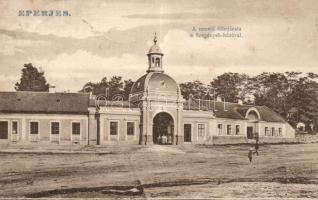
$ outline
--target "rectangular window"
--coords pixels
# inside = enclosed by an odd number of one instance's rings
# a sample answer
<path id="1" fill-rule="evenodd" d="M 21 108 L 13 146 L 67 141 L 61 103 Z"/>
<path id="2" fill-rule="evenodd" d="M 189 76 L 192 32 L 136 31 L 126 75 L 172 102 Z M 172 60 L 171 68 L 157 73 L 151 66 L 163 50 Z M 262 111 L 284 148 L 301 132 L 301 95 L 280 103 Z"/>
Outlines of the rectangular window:
<path id="1" fill-rule="evenodd" d="M 219 135 L 222 135 L 222 124 L 218 124 L 218 131 Z"/>
<path id="2" fill-rule="evenodd" d="M 270 135 L 269 130 L 269 128 L 267 127 L 265 127 L 265 136 L 269 136 Z"/>
<path id="3" fill-rule="evenodd" d="M 235 134 L 238 135 L 240 134 L 240 125 L 236 125 L 236 130 Z"/>
<path id="4" fill-rule="evenodd" d="M 80 127 L 80 123 L 78 122 L 73 122 L 72 125 L 72 134 L 75 135 L 80 135 L 80 129 L 81 131 Z"/>
<path id="5" fill-rule="evenodd" d="M 134 135 L 135 133 L 134 134 L 135 130 L 135 123 L 133 122 L 127 122 L 127 135 Z"/>
<path id="6" fill-rule="evenodd" d="M 8 131 L 9 127 L 8 126 L 8 122 L 6 121 L 0 121 L 0 139 L 8 139 Z"/>
<path id="7" fill-rule="evenodd" d="M 272 136 L 275 136 L 276 135 L 275 130 L 274 126 L 273 128 L 272 126 Z"/>
<path id="8" fill-rule="evenodd" d="M 118 122 L 110 122 L 110 135 L 118 135 Z"/>
<path id="9" fill-rule="evenodd" d="M 231 125 L 227 125 L 227 135 L 231 135 Z"/>
<path id="10" fill-rule="evenodd" d="M 282 136 L 282 128 L 279 128 L 279 136 Z"/>
<path id="11" fill-rule="evenodd" d="M 38 134 L 39 132 L 39 123 L 37 122 L 30 122 L 30 134 Z"/>
<path id="12" fill-rule="evenodd" d="M 18 134 L 18 122 L 16 121 L 12 121 L 12 134 Z"/>
<path id="13" fill-rule="evenodd" d="M 59 134 L 60 132 L 59 127 L 60 129 L 60 125 L 59 122 L 51 122 L 51 134 Z"/>
<path id="14" fill-rule="evenodd" d="M 205 124 L 198 124 L 198 136 L 204 136 L 205 134 Z"/>

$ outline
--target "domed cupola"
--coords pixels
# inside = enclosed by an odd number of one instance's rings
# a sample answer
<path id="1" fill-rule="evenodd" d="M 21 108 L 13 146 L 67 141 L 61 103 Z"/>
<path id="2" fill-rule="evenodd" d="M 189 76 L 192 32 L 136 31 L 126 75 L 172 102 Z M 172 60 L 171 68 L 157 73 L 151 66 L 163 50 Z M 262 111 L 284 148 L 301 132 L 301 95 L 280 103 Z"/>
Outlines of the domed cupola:
<path id="1" fill-rule="evenodd" d="M 147 72 L 162 72 L 164 71 L 162 67 L 162 58 L 164 54 L 162 53 L 160 48 L 157 44 L 157 38 L 156 33 L 153 41 L 154 43 L 149 50 L 148 55 L 147 53 L 148 59 L 148 64 L 149 66 Z"/>
<path id="2" fill-rule="evenodd" d="M 182 100 L 182 96 L 179 87 L 177 83 L 173 78 L 166 74 L 162 68 L 162 60 L 163 54 L 161 50 L 157 44 L 157 39 L 156 34 L 154 38 L 154 43 L 151 47 L 147 54 L 148 58 L 149 65 L 146 74 L 139 78 L 133 85 L 130 92 L 130 101 L 140 101 L 140 96 L 145 97 L 148 99 L 152 99 L 158 101 L 158 98 L 165 98 L 165 100 L 169 99 L 173 101 L 177 101 Z"/>

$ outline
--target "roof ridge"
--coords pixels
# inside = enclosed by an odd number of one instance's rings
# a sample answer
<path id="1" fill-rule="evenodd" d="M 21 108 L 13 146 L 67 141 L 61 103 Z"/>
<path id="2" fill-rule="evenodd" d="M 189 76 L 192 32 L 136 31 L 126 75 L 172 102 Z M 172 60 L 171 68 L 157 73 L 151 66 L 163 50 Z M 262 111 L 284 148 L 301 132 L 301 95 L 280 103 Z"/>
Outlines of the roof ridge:
<path id="1" fill-rule="evenodd" d="M 282 120 L 286 122 L 286 120 L 279 114 L 267 106 L 265 105 L 260 106 L 263 107 L 269 111 L 273 113 Z"/>
<path id="2" fill-rule="evenodd" d="M 83 94 L 87 95 L 90 93 L 80 92 L 57 92 L 51 93 L 53 92 L 37 91 L 0 91 L 0 93 L 25 93 L 40 94 L 78 94 L 83 95 Z"/>

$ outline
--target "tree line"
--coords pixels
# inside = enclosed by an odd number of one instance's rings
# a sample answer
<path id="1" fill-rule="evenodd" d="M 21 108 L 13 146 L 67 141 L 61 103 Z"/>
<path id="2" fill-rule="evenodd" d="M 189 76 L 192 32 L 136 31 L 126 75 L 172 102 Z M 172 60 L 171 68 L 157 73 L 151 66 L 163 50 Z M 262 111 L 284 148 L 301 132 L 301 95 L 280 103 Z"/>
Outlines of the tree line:
<path id="1" fill-rule="evenodd" d="M 252 76 L 242 73 L 225 73 L 213 79 L 209 84 L 205 84 L 200 81 L 193 81 L 182 83 L 179 85 L 184 98 L 188 99 L 190 94 L 195 97 L 203 99 L 210 98 L 212 93 L 212 99 L 220 96 L 223 101 L 234 102 L 242 101 L 246 104 L 261 105 L 267 106 L 289 121 L 294 126 L 299 121 L 303 121 L 306 123 L 311 123 L 318 120 L 318 75 L 314 73 L 290 72 L 281 73 L 273 72 L 273 73 L 265 72 Z M 290 115 L 291 109 L 293 111 L 295 115 Z"/>
<path id="2" fill-rule="evenodd" d="M 318 75 L 314 73 L 290 72 L 281 73 L 275 72 L 264 72 L 254 76 L 241 73 L 234 73 L 228 72 L 213 78 L 210 83 L 206 84 L 198 80 L 190 81 L 179 84 L 182 95 L 185 99 L 189 99 L 191 94 L 193 98 L 206 99 L 214 99 L 219 96 L 223 101 L 232 102 L 237 102 L 240 100 L 247 104 L 264 105 L 270 108 L 285 118 L 289 118 L 289 111 L 293 110 L 297 112 L 297 119 L 289 119 L 291 123 L 295 123 L 300 120 L 299 116 L 308 121 L 312 121 L 318 118 L 318 92 Z M 107 94 L 109 101 L 119 94 L 123 100 L 128 100 L 131 88 L 134 83 L 131 79 L 124 79 L 120 76 L 113 76 L 109 78 L 104 77 L 99 81 L 86 83 L 79 92 L 91 92 L 95 95 Z M 40 71 L 30 63 L 23 66 L 20 82 L 16 82 L 15 89 L 18 91 L 48 91 L 50 86 L 45 79 L 44 72 Z"/>

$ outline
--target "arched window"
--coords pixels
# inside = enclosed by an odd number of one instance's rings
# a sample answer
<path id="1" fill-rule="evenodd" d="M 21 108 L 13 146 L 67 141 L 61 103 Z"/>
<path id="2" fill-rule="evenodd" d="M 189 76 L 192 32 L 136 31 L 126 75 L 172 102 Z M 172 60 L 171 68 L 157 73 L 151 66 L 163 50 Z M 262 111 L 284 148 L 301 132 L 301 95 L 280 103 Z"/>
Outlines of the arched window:
<path id="1" fill-rule="evenodd" d="M 256 108 L 252 107 L 248 109 L 246 113 L 245 118 L 250 119 L 248 120 L 256 121 L 261 120 L 261 117 L 259 112 Z"/>
<path id="2" fill-rule="evenodd" d="M 156 61 L 155 66 L 158 67 L 160 66 L 160 59 L 158 58 L 156 58 Z"/>
<path id="3" fill-rule="evenodd" d="M 254 111 L 250 111 L 247 116 L 248 119 L 253 120 L 258 120 L 258 114 Z"/>

